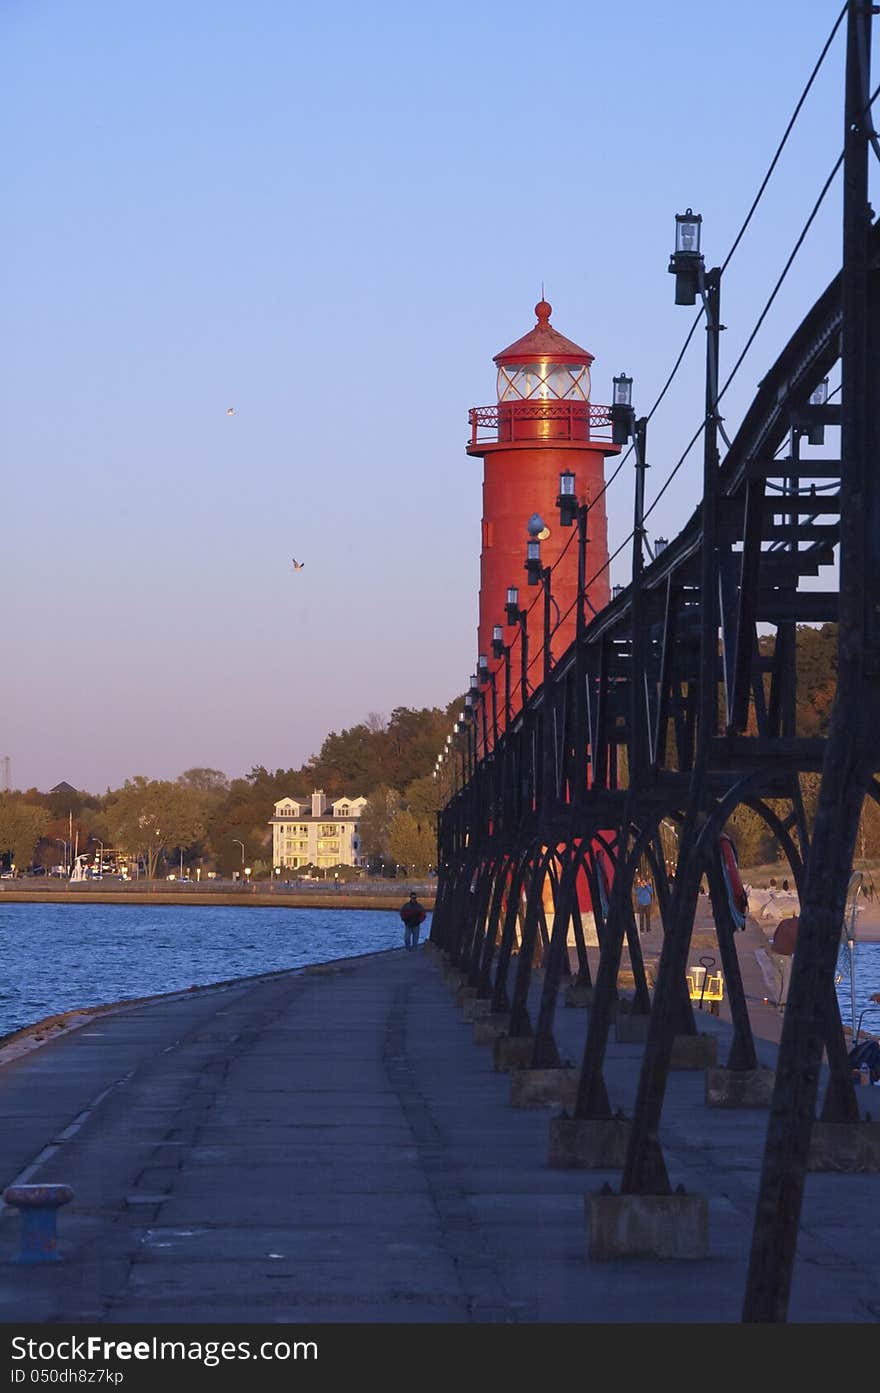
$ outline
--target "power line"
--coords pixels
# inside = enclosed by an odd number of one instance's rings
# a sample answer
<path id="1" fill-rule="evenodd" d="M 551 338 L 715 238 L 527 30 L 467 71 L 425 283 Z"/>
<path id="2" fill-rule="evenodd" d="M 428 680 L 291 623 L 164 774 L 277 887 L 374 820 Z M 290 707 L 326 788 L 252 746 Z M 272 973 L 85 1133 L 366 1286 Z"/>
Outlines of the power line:
<path id="1" fill-rule="evenodd" d="M 733 257 L 757 209 L 809 93 L 839 28 L 849 8 L 844 4 L 803 89 L 746 216 L 721 266 L 722 272 L 726 269 Z M 662 389 L 647 416 L 647 421 L 652 418 L 665 396 L 675 376 L 704 313 L 702 305 L 690 328 L 674 365 Z M 632 445 L 624 456 L 598 496 L 602 495 L 614 480 L 632 449 Z M 694 439 L 663 488 L 663 492 L 695 442 Z M 871 101 L 880 93 L 879 86 Z"/>
<path id="2" fill-rule="evenodd" d="M 754 216 L 817 76 L 849 7 L 843 5 L 801 93 L 744 220 L 721 266 L 721 273 L 728 267 Z M 754 341 L 822 204 L 830 186 L 845 157 L 841 154 L 828 177 L 784 267 L 740 355 L 716 399 L 716 406 L 732 382 Z M 646 416 L 646 420 L 650 421 L 663 401 L 677 373 L 696 330 L 706 311 L 702 305 L 687 334 L 674 364 L 660 392 Z M 658 504 L 687 458 L 705 428 L 703 420 L 652 502 L 643 514 L 643 524 Z M 594 508 L 616 480 L 634 448 L 632 443 L 589 506 Z M 635 536 L 633 529 L 586 584 L 585 590 L 598 579 Z M 573 534 L 550 569 L 552 573 L 565 555 L 573 539 Z M 880 85 L 870 97 L 865 110 L 869 110 L 880 93 Z M 573 604 L 558 622 L 557 628 L 571 612 Z M 526 612 L 527 616 L 539 601 L 537 596 Z M 876 139 L 871 142 L 877 151 Z"/>
<path id="3" fill-rule="evenodd" d="M 724 385 L 718 393 L 716 404 L 722 397 L 733 380 L 763 323 L 818 212 L 832 182 L 843 162 L 844 154 L 842 151 L 824 184 L 822 189 L 786 263 L 742 351 Z"/>
<path id="4" fill-rule="evenodd" d="M 722 272 L 726 269 L 748 226 L 765 190 L 815 79 L 818 74 L 833 40 L 847 12 L 848 7 L 846 3 L 841 10 L 797 103 L 781 140 L 774 155 L 745 220 L 736 238 L 721 267 Z"/>

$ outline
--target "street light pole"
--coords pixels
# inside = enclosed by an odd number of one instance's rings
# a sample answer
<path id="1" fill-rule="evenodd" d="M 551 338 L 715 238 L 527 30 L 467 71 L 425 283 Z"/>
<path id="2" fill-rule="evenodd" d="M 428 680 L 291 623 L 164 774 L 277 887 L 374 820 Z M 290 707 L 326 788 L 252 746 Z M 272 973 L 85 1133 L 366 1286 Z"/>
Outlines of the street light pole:
<path id="1" fill-rule="evenodd" d="M 481 685 L 489 684 L 491 692 L 492 724 L 492 748 L 496 747 L 498 740 L 498 725 L 496 679 L 496 669 L 490 669 L 487 655 L 480 655 L 478 661 L 478 674 Z M 495 641 L 494 634 L 501 638 L 501 627 L 496 625 L 493 634 L 493 648 Z M 484 707 L 484 721 L 485 719 L 485 705 Z"/>
<path id="2" fill-rule="evenodd" d="M 577 586 L 575 672 L 576 690 L 581 693 L 585 692 L 586 676 L 586 652 L 585 633 L 587 625 L 586 606 L 590 603 L 586 591 L 586 558 L 588 539 L 588 517 L 592 499 L 588 491 L 585 502 L 579 501 L 576 491 L 576 479 L 572 470 L 563 470 L 559 477 L 559 494 L 557 498 L 561 525 L 568 528 L 575 522 L 577 527 Z M 574 716 L 577 748 L 585 750 L 587 743 L 587 726 L 586 703 L 580 700 L 575 703 Z M 586 788 L 586 780 L 576 786 L 573 796 L 577 799 Z"/>
<path id="3" fill-rule="evenodd" d="M 553 662 L 550 644 L 554 627 L 551 623 L 551 606 L 556 609 L 557 626 L 560 618 L 559 608 L 552 594 L 551 582 L 552 568 L 542 564 L 541 551 L 541 537 L 547 535 L 543 520 L 539 515 L 535 514 L 527 523 L 527 557 L 524 568 L 527 572 L 529 586 L 541 585 L 543 592 L 543 684 L 547 687 Z"/>
<path id="4" fill-rule="evenodd" d="M 232 839 L 234 843 L 239 845 L 241 848 L 241 861 L 242 871 L 244 870 L 245 856 L 245 849 L 244 844 L 241 840 L 237 839 Z"/>

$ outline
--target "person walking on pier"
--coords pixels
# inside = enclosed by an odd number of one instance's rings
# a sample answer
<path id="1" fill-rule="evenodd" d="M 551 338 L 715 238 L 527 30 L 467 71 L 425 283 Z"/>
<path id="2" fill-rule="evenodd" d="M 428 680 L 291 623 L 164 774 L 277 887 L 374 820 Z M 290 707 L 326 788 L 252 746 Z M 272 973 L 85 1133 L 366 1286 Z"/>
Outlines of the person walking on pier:
<path id="1" fill-rule="evenodd" d="M 651 931 L 651 911 L 653 896 L 653 888 L 649 880 L 640 875 L 636 889 L 636 898 L 639 922 L 639 933 L 645 933 Z"/>
<path id="2" fill-rule="evenodd" d="M 401 908 L 399 912 L 405 928 L 405 950 L 415 950 L 418 946 L 419 941 L 420 927 L 426 916 L 426 912 L 418 899 L 416 892 L 411 892 L 408 900 Z"/>

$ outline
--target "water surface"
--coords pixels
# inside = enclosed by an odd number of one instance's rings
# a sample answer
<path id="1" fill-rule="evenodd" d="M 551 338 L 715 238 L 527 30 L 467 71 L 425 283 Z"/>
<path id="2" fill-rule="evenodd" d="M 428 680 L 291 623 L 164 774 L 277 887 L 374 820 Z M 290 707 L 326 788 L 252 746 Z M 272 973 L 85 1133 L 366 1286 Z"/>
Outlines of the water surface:
<path id="1" fill-rule="evenodd" d="M 0 1036 L 64 1011 L 153 995 L 403 946 L 402 926 L 397 911 L 217 906 L 39 904 L 0 904 Z M 422 942 L 430 925 L 430 914 L 422 928 Z"/>

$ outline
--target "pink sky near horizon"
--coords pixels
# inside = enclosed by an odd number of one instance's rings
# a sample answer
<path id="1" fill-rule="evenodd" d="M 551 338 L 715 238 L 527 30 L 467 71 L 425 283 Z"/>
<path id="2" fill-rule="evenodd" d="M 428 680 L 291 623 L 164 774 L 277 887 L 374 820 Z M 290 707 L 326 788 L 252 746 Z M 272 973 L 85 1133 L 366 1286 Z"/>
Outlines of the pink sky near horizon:
<path id="1" fill-rule="evenodd" d="M 325 735 L 397 706 L 446 706 L 475 669 L 481 466 L 465 456 L 468 407 L 495 400 L 494 353 L 530 328 L 543 282 L 559 330 L 594 352 L 593 401 L 608 402 L 613 374 L 628 371 L 640 412 L 656 399 L 690 325 L 692 312 L 675 307 L 667 267 L 677 210 L 699 209 L 708 265 L 725 258 L 840 6 L 784 0 L 772 7 L 747 0 L 732 12 L 683 0 L 672 12 L 647 2 L 553 12 L 522 2 L 413 7 L 384 1 L 368 12 L 348 0 L 321 12 L 270 0 L 137 7 L 12 0 L 0 7 L 0 102 L 7 131 L 2 396 L 6 474 L 2 584 L 9 599 L 0 690 L 0 756 L 9 756 L 13 786 L 48 788 L 61 780 L 98 793 L 139 772 L 158 779 L 204 764 L 238 777 L 255 765 L 296 767 L 317 751 Z M 753 224 L 723 280 L 723 371 L 734 363 L 839 152 L 843 132 L 841 30 Z M 763 373 L 840 263 L 839 179 L 724 405 L 731 437 Z M 701 334 L 649 430 L 649 504 L 702 417 Z M 651 519 L 651 535 L 675 535 L 697 503 L 701 460 L 695 451 Z M 628 471 L 608 494 L 609 542 L 615 548 L 632 526 L 632 481 Z M 627 582 L 628 549 L 611 567 L 612 581 Z"/>

